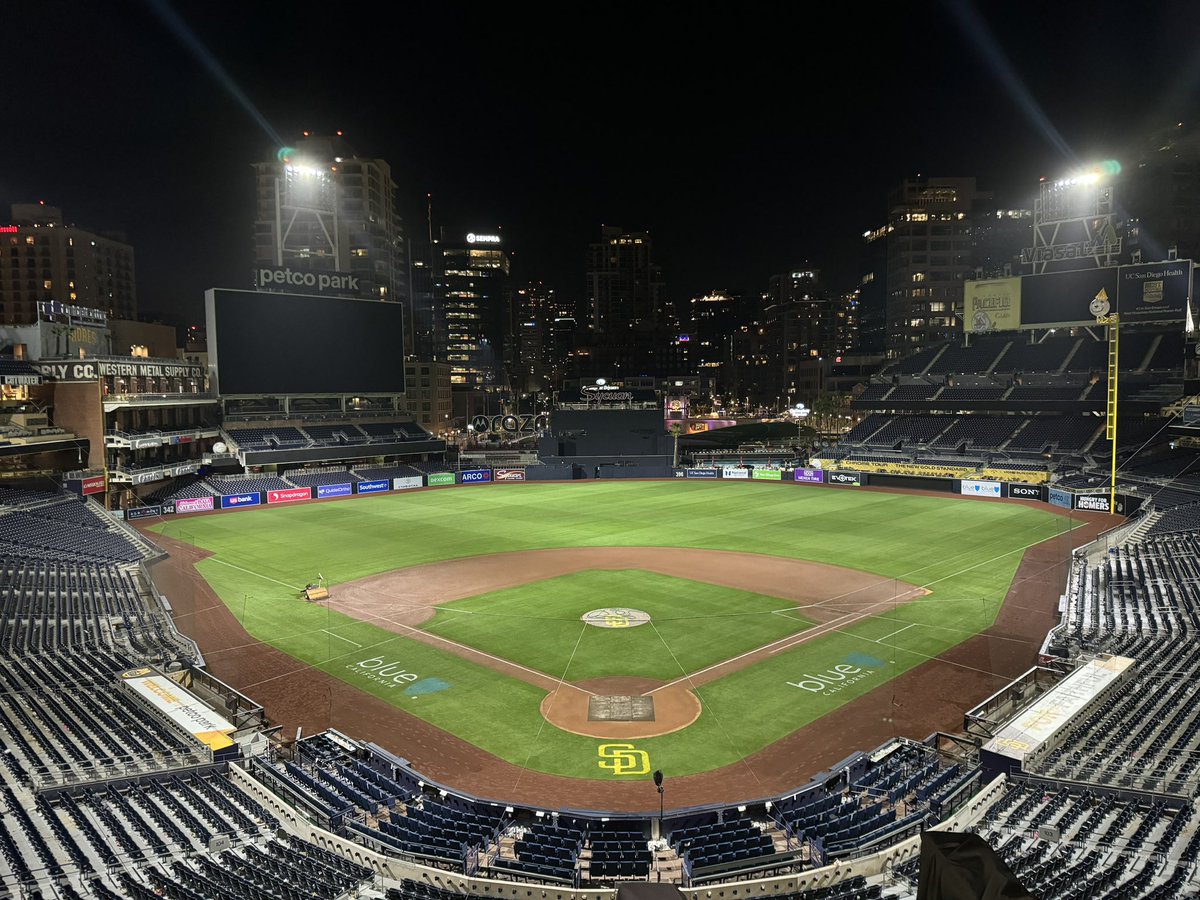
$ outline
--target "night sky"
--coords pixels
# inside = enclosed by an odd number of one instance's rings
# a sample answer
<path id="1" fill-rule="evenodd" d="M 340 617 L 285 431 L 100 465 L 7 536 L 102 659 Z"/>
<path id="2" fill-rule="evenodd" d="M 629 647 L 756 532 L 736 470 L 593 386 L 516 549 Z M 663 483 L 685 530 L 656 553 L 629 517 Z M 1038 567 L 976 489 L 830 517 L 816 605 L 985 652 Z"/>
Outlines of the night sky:
<path id="1" fill-rule="evenodd" d="M 303 130 L 343 131 L 358 153 L 390 161 L 409 234 L 425 233 L 425 193 L 434 195 L 435 223 L 458 231 L 503 229 L 518 279 L 542 279 L 569 297 L 583 292 L 585 249 L 604 223 L 651 231 L 672 299 L 684 299 L 714 287 L 760 291 L 771 275 L 803 263 L 822 269 L 836 290 L 855 284 L 861 232 L 884 222 L 887 189 L 908 175 L 974 176 L 1005 205 L 1028 204 L 1040 175 L 1058 176 L 1074 162 L 1116 157 L 1131 139 L 1200 114 L 1200 10 L 1188 3 L 903 3 L 879 13 L 875 4 L 752 4 L 716 17 L 704 6 L 607 3 L 555 7 L 509 4 L 358 4 L 174 3 L 88 3 L 43 0 L 6 5 L 1 16 L 7 87 L 0 152 L 0 221 L 11 203 L 44 199 L 84 228 L 124 231 L 136 251 L 140 308 L 180 324 L 199 314 L 205 287 L 245 285 L 251 266 L 252 162 L 274 154 L 274 139 L 163 20 L 163 7 L 175 13 L 276 133 L 290 142 Z"/>

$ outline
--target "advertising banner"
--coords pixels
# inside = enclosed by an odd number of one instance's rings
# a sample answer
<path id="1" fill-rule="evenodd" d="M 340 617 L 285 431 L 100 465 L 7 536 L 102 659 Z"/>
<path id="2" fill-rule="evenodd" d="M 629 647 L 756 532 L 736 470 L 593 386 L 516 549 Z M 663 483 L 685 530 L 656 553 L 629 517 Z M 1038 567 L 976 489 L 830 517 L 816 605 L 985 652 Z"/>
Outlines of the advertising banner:
<path id="1" fill-rule="evenodd" d="M 492 474 L 490 469 L 479 469 L 475 470 L 465 470 L 460 473 L 460 482 L 463 484 L 472 484 L 487 483 L 492 480 Z"/>
<path id="2" fill-rule="evenodd" d="M 1101 494 L 1087 495 L 1081 494 L 1075 496 L 1075 510 L 1102 512 L 1106 513 L 1111 512 L 1110 497 L 1108 494 Z"/>
<path id="3" fill-rule="evenodd" d="M 964 480 L 960 482 L 960 491 L 963 495 L 987 497 L 1002 497 L 1002 486 L 1000 482 L 987 481 Z"/>
<path id="4" fill-rule="evenodd" d="M 727 479 L 750 479 L 750 470 L 736 467 L 726 467 L 721 472 L 721 477 Z"/>
<path id="5" fill-rule="evenodd" d="M 1047 502 L 1058 507 L 1070 510 L 1073 509 L 1073 496 L 1070 492 L 1057 488 L 1050 487 L 1048 490 Z"/>
<path id="6" fill-rule="evenodd" d="M 1037 500 L 1043 500 L 1042 488 L 1036 485 L 1013 483 L 1009 483 L 1007 487 L 1008 495 L 1011 498 Z"/>
<path id="7" fill-rule="evenodd" d="M 144 668 L 127 671 L 121 675 L 124 684 L 171 721 L 214 751 L 232 746 L 233 741 L 230 735 L 237 730 L 234 725 L 171 679 Z"/>
<path id="8" fill-rule="evenodd" d="M 1021 290 L 1021 323 L 1024 328 L 1078 324 L 1094 324 L 1096 318 L 1089 310 L 1089 303 L 1103 290 L 1110 299 L 1116 297 L 1117 283 L 1117 266 L 1035 275 L 1023 276 Z"/>
<path id="9" fill-rule="evenodd" d="M 686 477 L 690 479 L 693 478 L 718 478 L 718 470 L 711 468 L 690 468 L 686 470 Z"/>
<path id="10" fill-rule="evenodd" d="M 135 450 L 142 449 L 150 449 L 158 447 L 161 443 L 160 439 L 156 437 L 150 438 L 146 436 L 141 438 L 132 438 L 130 441 L 130 448 Z"/>
<path id="11" fill-rule="evenodd" d="M 425 483 L 431 487 L 441 484 L 454 484 L 454 472 L 430 472 L 425 478 Z M 404 481 L 400 477 L 395 481 Z M 400 488 L 395 489 L 400 491 Z"/>
<path id="12" fill-rule="evenodd" d="M 273 490 L 267 492 L 267 504 L 293 502 L 311 499 L 312 495 L 312 488 L 291 488 L 293 489 Z"/>
<path id="13" fill-rule="evenodd" d="M 83 479 L 81 483 L 81 495 L 86 496 L 98 493 L 104 493 L 106 486 L 106 478 L 103 474 Z"/>
<path id="14" fill-rule="evenodd" d="M 261 502 L 261 494 L 256 492 L 231 495 L 223 495 L 220 499 L 222 509 L 246 507 L 259 505 Z M 179 511 L 183 511 L 178 505 L 176 506 Z"/>
<path id="15" fill-rule="evenodd" d="M 862 486 L 862 474 L 858 472 L 834 471 L 826 473 L 826 482 L 830 484 L 845 486 Z"/>
<path id="16" fill-rule="evenodd" d="M 157 505 L 137 507 L 126 510 L 126 518 L 130 520 L 157 517 L 161 516 L 162 512 L 161 506 Z"/>
<path id="17" fill-rule="evenodd" d="M 496 468 L 494 474 L 494 480 L 498 482 L 505 481 L 526 481 L 526 474 L 524 468 Z"/>
<path id="18" fill-rule="evenodd" d="M 751 473 L 752 480 L 763 480 L 778 481 L 782 480 L 782 470 L 774 469 L 754 468 Z"/>
<path id="19" fill-rule="evenodd" d="M 1122 323 L 1180 321 L 1185 321 L 1188 301 L 1191 291 L 1192 263 L 1189 259 L 1157 263 L 1121 266 L 1118 271 L 1118 290 L 1116 307 Z"/>
<path id="20" fill-rule="evenodd" d="M 380 492 L 385 492 L 391 489 L 390 483 L 387 479 L 375 481 L 359 481 L 356 486 L 358 494 L 362 494 Z M 421 481 L 418 477 L 417 482 Z"/>
<path id="21" fill-rule="evenodd" d="M 800 483 L 814 483 L 819 484 L 824 483 L 824 471 L 819 469 L 796 469 L 793 473 L 794 481 Z"/>
<path id="22" fill-rule="evenodd" d="M 403 490 L 419 488 L 424 486 L 421 476 L 409 476 L 407 477 L 398 477 L 393 479 L 391 487 L 395 490 Z M 429 484 L 453 484 L 453 473 L 434 473 L 429 476 Z M 446 481 L 439 480 L 435 481 L 435 478 L 440 479 L 443 477 L 449 477 Z"/>
<path id="23" fill-rule="evenodd" d="M 1021 322 L 1021 277 L 968 281 L 964 282 L 964 330 L 969 333 L 977 333 L 1019 329 Z"/>
<path id="24" fill-rule="evenodd" d="M 203 511 L 212 511 L 214 508 L 214 497 L 209 497 L 176 499 L 175 504 L 175 512 L 180 513 L 187 513 Z"/>
<path id="25" fill-rule="evenodd" d="M 317 498 L 345 496 L 352 494 L 352 487 L 350 483 L 344 483 L 333 485 L 321 485 L 317 486 Z"/>

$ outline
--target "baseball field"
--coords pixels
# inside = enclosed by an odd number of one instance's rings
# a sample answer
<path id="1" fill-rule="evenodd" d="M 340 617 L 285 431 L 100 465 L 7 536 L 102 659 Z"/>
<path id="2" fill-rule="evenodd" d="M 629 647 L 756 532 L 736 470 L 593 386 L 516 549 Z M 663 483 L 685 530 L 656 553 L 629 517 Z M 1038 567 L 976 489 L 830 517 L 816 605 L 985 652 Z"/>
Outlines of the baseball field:
<path id="1" fill-rule="evenodd" d="M 505 484 L 436 489 L 167 520 L 151 529 L 206 553 L 195 568 L 250 637 L 524 770 L 585 779 L 640 779 L 657 767 L 678 775 L 706 772 L 742 760 L 991 627 L 1027 548 L 1065 533 L 1074 523 L 1033 505 L 861 490 L 747 483 L 599 481 L 567 484 Z M 318 580 L 330 588 L 329 602 L 307 602 L 300 591 Z"/>

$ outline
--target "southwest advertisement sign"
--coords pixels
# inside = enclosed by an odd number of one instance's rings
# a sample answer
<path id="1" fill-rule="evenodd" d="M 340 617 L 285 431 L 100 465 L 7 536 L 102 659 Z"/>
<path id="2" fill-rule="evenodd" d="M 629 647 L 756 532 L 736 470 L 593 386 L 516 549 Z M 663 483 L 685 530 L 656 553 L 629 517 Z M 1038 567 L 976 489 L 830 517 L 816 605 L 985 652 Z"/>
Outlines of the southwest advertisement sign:
<path id="1" fill-rule="evenodd" d="M 431 473 L 426 476 L 426 483 L 430 486 L 453 485 L 455 481 L 454 473 L 450 472 L 441 472 L 439 473 Z"/>
<path id="2" fill-rule="evenodd" d="M 347 496 L 352 493 L 352 487 L 350 483 L 343 483 L 334 485 L 321 485 L 317 486 L 317 497 L 321 498 Z"/>
<path id="3" fill-rule="evenodd" d="M 1047 502 L 1058 507 L 1070 510 L 1073 509 L 1073 496 L 1070 492 L 1057 488 L 1048 488 Z"/>
<path id="4" fill-rule="evenodd" d="M 1075 495 L 1075 510 L 1102 512 L 1107 513 L 1111 512 L 1110 499 L 1109 495 L 1105 494 L 1098 494 L 1094 495 Z"/>
<path id="5" fill-rule="evenodd" d="M 311 488 L 292 488 L 294 489 L 272 490 L 267 492 L 267 504 L 293 502 L 311 499 L 312 495 Z"/>
<path id="6" fill-rule="evenodd" d="M 731 467 L 722 469 L 721 477 L 727 479 L 750 479 L 750 470 L 742 468 Z"/>
<path id="7" fill-rule="evenodd" d="M 420 476 L 410 476 L 408 477 L 398 477 L 393 479 L 392 486 L 393 490 L 403 490 L 419 488 L 424 486 Z M 453 473 L 435 473 L 429 476 L 429 484 L 453 484 Z M 434 481 L 433 478 L 440 478 L 447 475 L 449 481 Z"/>
<path id="8" fill-rule="evenodd" d="M 778 481 L 782 480 L 782 474 L 781 470 L 775 469 L 770 469 L 754 468 L 751 473 L 752 480 L 763 480 Z"/>
<path id="9" fill-rule="evenodd" d="M 1142 322 L 1184 321 L 1186 317 L 1187 307 L 1191 292 L 1192 263 L 1189 259 L 1165 262 L 1122 266 L 1118 268 L 1118 288 L 1116 308 L 1122 323 Z"/>
<path id="10" fill-rule="evenodd" d="M 1009 498 L 1037 500 L 1042 500 L 1042 491 L 1041 487 L 1034 485 L 1013 483 L 1009 483 L 1007 487 Z"/>
<path id="11" fill-rule="evenodd" d="M 1010 278 L 970 281 L 964 282 L 964 330 L 969 333 L 979 333 L 1000 330 L 1015 330 L 1021 327 L 1021 277 Z"/>
<path id="12" fill-rule="evenodd" d="M 492 482 L 492 474 L 490 469 L 480 469 L 478 470 L 465 470 L 460 473 L 460 484 L 475 484 Z"/>
<path id="13" fill-rule="evenodd" d="M 195 498 L 177 499 L 175 502 L 175 513 L 187 513 L 205 511 L 212 511 L 214 508 L 214 497 L 203 497 L 201 498 Z M 225 508 L 224 503 L 221 508 Z"/>
<path id="14" fill-rule="evenodd" d="M 718 478 L 718 470 L 711 468 L 690 469 L 690 468 L 686 470 L 686 478 Z"/>
<path id="15" fill-rule="evenodd" d="M 494 473 L 494 480 L 498 482 L 505 481 L 526 481 L 526 474 L 524 468 L 497 468 Z"/>
<path id="16" fill-rule="evenodd" d="M 863 482 L 862 479 L 862 474 L 858 472 L 835 471 L 826 473 L 826 482 L 830 484 L 845 486 L 861 486 Z"/>
<path id="17" fill-rule="evenodd" d="M 794 481 L 798 483 L 811 483 L 820 484 L 824 483 L 824 471 L 819 469 L 796 469 L 793 473 Z"/>
<path id="18" fill-rule="evenodd" d="M 154 505 L 150 506 L 139 507 L 126 509 L 126 519 L 133 520 L 146 518 L 159 517 L 162 513 L 162 509 L 160 505 Z"/>
<path id="19" fill-rule="evenodd" d="M 377 481 L 361 481 L 357 483 L 357 493 L 362 494 L 388 491 L 391 487 L 389 481 L 385 479 Z"/>
<path id="20" fill-rule="evenodd" d="M 236 508 L 259 505 L 261 502 L 261 494 L 257 492 L 232 495 L 226 495 L 221 497 L 221 509 Z M 177 506 L 177 511 L 184 511 Z"/>
<path id="21" fill-rule="evenodd" d="M 960 481 L 960 491 L 962 495 L 989 497 L 1002 497 L 1002 486 L 1000 482 L 967 480 Z"/>

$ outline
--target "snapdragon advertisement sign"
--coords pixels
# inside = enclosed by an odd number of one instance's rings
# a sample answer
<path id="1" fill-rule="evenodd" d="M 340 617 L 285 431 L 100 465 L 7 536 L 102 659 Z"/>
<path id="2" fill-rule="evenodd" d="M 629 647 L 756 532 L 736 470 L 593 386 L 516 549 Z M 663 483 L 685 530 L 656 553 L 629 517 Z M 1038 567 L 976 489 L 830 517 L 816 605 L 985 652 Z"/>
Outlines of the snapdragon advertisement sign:
<path id="1" fill-rule="evenodd" d="M 781 470 L 775 469 L 767 469 L 757 468 L 752 470 L 752 479 L 757 480 L 763 480 L 778 481 L 782 480 L 782 474 Z"/>
<path id="2" fill-rule="evenodd" d="M 819 469 L 796 469 L 793 473 L 794 481 L 800 483 L 812 483 L 819 484 L 824 483 L 824 471 Z"/>
<path id="3" fill-rule="evenodd" d="M 390 490 L 390 483 L 387 479 L 375 481 L 360 481 L 357 485 L 357 494 L 363 494 L 381 492 L 385 492 Z"/>
<path id="4" fill-rule="evenodd" d="M 267 492 L 267 501 L 269 504 L 293 502 L 311 499 L 312 493 L 311 488 L 292 488 L 294 489 L 272 490 Z"/>
<path id="5" fill-rule="evenodd" d="M 392 486 L 393 490 L 403 490 L 419 488 L 423 486 L 422 480 L 420 476 L 410 476 L 406 477 L 398 477 L 393 479 Z M 429 476 L 431 484 L 439 484 L 444 483 L 453 484 L 453 473 L 437 473 Z M 442 475 L 448 475 L 450 480 L 445 482 L 439 481 L 434 481 L 433 479 Z"/>
<path id="6" fill-rule="evenodd" d="M 261 501 L 261 494 L 256 492 L 242 494 L 226 495 L 221 497 L 221 509 L 237 508 L 260 505 Z"/>
<path id="7" fill-rule="evenodd" d="M 426 476 L 426 483 L 430 486 L 453 485 L 455 481 L 454 473 L 450 472 L 440 472 L 438 473 L 431 473 Z"/>
<path id="8" fill-rule="evenodd" d="M 352 493 L 351 484 L 347 483 L 332 485 L 319 485 L 317 488 L 317 497 L 321 498 L 347 496 Z"/>
<path id="9" fill-rule="evenodd" d="M 993 497 L 1002 497 L 1002 486 L 1000 482 L 966 480 L 960 481 L 960 490 L 961 494 L 970 496 Z"/>
<path id="10" fill-rule="evenodd" d="M 750 470 L 742 468 L 732 467 L 722 469 L 722 477 L 726 479 L 750 479 Z"/>

